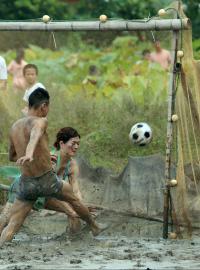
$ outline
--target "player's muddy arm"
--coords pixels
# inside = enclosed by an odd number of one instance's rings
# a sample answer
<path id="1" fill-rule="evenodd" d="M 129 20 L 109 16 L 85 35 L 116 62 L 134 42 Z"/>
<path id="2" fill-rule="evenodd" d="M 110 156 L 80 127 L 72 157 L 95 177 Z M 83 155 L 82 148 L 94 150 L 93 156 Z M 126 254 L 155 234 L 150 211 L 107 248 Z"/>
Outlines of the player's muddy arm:
<path id="1" fill-rule="evenodd" d="M 33 126 L 30 134 L 30 138 L 26 149 L 26 156 L 32 158 L 36 147 L 40 139 L 43 135 L 47 127 L 47 120 L 44 118 L 42 118 L 36 121 L 35 122 Z"/>

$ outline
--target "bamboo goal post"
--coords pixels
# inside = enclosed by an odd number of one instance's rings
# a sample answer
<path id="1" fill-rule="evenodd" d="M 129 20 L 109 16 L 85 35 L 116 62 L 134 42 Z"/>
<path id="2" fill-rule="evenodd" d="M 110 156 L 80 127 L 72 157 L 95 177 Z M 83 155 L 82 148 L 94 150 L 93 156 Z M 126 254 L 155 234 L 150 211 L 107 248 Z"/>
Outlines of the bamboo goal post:
<path id="1" fill-rule="evenodd" d="M 0 31 L 160 31 L 169 30 L 176 31 L 190 28 L 190 21 L 187 17 L 187 19 L 160 19 L 138 20 L 133 21 L 129 20 L 107 20 L 106 22 L 102 22 L 98 20 L 96 21 L 51 21 L 46 23 L 41 20 L 41 22 L 35 21 L 36 22 L 30 21 L 0 21 Z"/>

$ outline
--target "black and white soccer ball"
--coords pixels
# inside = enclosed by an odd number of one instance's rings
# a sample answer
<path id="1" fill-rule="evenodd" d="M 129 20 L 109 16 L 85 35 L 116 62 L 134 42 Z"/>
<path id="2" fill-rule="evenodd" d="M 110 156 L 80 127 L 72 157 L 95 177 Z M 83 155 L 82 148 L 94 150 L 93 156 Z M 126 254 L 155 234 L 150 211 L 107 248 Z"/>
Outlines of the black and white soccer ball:
<path id="1" fill-rule="evenodd" d="M 150 143 L 152 139 L 152 130 L 150 126 L 146 123 L 142 122 L 138 123 L 137 123 L 134 125 L 132 127 L 129 134 L 129 138 L 132 143 L 140 146 L 144 146 Z"/>

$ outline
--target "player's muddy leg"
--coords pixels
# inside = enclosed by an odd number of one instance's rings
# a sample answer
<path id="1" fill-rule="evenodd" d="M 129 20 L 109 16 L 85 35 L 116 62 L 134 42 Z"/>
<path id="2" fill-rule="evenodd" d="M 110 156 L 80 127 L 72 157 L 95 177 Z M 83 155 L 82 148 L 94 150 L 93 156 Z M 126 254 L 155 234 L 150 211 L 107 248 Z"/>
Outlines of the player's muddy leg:
<path id="1" fill-rule="evenodd" d="M 87 207 L 74 195 L 71 185 L 63 181 L 63 186 L 60 194 L 60 198 L 68 202 L 72 205 L 73 208 L 80 217 L 82 219 L 89 225 L 91 229 L 94 236 L 98 235 L 98 234 L 106 228 L 107 228 L 107 225 L 99 224 L 94 220 Z"/>
<path id="2" fill-rule="evenodd" d="M 32 208 L 32 204 L 18 200 L 16 200 L 13 205 L 12 209 L 11 210 L 11 214 L 8 225 L 6 226 L 2 232 L 0 239 L 0 248 L 5 242 L 10 241 L 11 241 L 16 233 L 18 232 L 22 225 L 25 219 L 28 215 Z"/>
<path id="3" fill-rule="evenodd" d="M 7 202 L 3 209 L 3 210 L 0 215 L 0 236 L 5 226 L 8 224 L 11 213 L 11 209 L 13 205 L 12 203 Z"/>

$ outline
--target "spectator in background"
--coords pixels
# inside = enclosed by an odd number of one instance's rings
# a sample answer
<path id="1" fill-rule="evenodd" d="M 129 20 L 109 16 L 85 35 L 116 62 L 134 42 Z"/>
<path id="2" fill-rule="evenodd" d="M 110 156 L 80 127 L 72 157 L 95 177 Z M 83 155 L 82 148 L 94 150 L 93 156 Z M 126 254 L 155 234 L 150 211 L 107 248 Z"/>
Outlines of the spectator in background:
<path id="1" fill-rule="evenodd" d="M 41 83 L 37 81 L 38 75 L 38 69 L 36 65 L 32 64 L 27 64 L 23 69 L 23 75 L 25 79 L 26 86 L 27 88 L 23 97 L 23 100 L 28 104 L 29 97 L 37 88 L 41 88 L 46 89 L 44 85 Z M 28 106 L 26 105 L 24 109 L 22 111 L 24 115 L 26 115 L 28 111 Z"/>
<path id="2" fill-rule="evenodd" d="M 146 50 L 143 50 L 142 55 L 144 60 L 150 61 L 150 51 L 148 49 L 144 49 Z"/>
<path id="3" fill-rule="evenodd" d="M 90 65 L 88 69 L 88 75 L 86 77 L 82 82 L 83 86 L 84 85 L 88 83 L 91 83 L 92 85 L 96 85 L 98 81 L 99 71 L 96 65 Z"/>
<path id="4" fill-rule="evenodd" d="M 159 41 L 158 40 L 154 43 L 155 51 L 151 53 L 150 54 L 150 61 L 155 62 L 160 64 L 162 68 L 165 68 L 163 69 L 168 70 L 171 63 L 171 56 L 169 51 L 165 49 L 162 49 Z"/>
<path id="5" fill-rule="evenodd" d="M 7 86 L 7 69 L 5 60 L 1 55 L 0 58 L 0 90 L 6 90 Z"/>
<path id="6" fill-rule="evenodd" d="M 16 56 L 15 60 L 12 60 L 10 64 L 8 66 L 8 73 L 10 73 L 13 77 L 13 88 L 14 92 L 19 92 L 17 91 L 25 90 L 25 88 L 26 84 L 25 79 L 23 75 L 23 69 L 26 64 L 27 64 L 24 59 L 24 50 L 22 49 L 18 49 L 16 52 Z"/>

